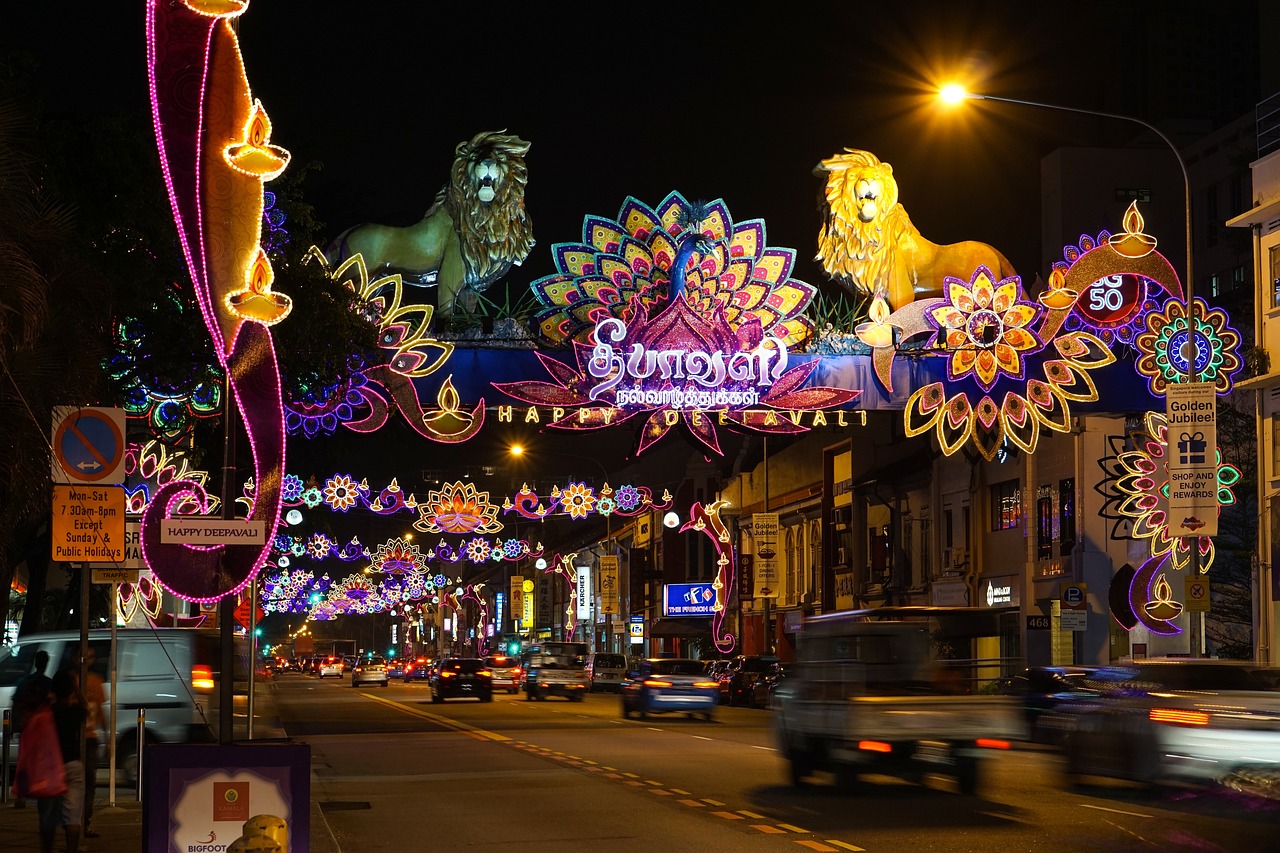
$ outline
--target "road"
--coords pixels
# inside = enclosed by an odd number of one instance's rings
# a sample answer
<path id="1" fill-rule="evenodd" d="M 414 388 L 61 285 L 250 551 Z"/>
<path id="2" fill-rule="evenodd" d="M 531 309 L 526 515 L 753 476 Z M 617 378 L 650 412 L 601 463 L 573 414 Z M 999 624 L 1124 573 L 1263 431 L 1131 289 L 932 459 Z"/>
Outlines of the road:
<path id="1" fill-rule="evenodd" d="M 413 849 L 482 849 L 519 844 L 522 850 L 701 851 L 887 850 L 972 851 L 1256 851 L 1274 849 L 1280 805 L 1229 792 L 1143 791 L 1117 783 L 1064 789 L 1056 754 L 1029 748 L 1000 753 L 990 762 L 980 796 L 960 796 L 948 780 L 928 778 L 921 786 L 875 776 L 851 793 L 821 779 L 803 788 L 791 787 L 770 735 L 767 710 L 721 707 L 712 723 L 667 716 L 623 721 L 615 695 L 593 694 L 579 704 L 557 699 L 529 703 L 521 696 L 496 695 L 492 704 L 465 700 L 432 704 L 425 684 L 353 688 L 344 682 L 290 674 L 272 683 L 285 731 L 312 747 L 314 799 L 343 853 Z"/>

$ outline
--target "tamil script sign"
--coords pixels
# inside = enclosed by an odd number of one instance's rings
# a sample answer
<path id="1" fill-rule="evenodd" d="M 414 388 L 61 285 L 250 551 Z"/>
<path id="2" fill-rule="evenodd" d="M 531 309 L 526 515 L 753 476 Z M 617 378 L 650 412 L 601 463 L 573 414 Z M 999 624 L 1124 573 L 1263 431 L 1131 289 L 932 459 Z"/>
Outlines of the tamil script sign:
<path id="1" fill-rule="evenodd" d="M 1215 536 L 1218 531 L 1218 471 L 1216 432 L 1216 415 L 1217 401 L 1214 382 L 1169 384 L 1166 391 L 1167 435 L 1166 458 L 1169 477 L 1168 516 L 1169 535 L 1174 537 L 1191 536 Z"/>

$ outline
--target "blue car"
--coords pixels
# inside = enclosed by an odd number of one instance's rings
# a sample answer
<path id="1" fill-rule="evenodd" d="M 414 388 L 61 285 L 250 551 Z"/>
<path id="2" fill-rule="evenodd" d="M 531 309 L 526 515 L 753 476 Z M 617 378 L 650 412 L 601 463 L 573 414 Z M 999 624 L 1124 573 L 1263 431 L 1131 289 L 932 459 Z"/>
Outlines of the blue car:
<path id="1" fill-rule="evenodd" d="M 622 717 L 628 718 L 635 712 L 643 719 L 654 713 L 685 713 L 691 718 L 699 716 L 710 722 L 719 701 L 719 683 L 706 674 L 704 662 L 692 659 L 661 658 L 641 660 L 630 669 L 622 680 L 620 689 Z"/>

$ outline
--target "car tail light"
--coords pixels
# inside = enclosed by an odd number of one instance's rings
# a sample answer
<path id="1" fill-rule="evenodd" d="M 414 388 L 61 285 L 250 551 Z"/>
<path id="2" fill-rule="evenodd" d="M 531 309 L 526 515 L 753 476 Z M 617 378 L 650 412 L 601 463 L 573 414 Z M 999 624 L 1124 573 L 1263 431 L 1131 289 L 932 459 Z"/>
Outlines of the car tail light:
<path id="1" fill-rule="evenodd" d="M 985 738 L 980 738 L 976 740 L 976 746 L 983 748 L 1002 749 L 1006 750 L 1010 749 L 1010 743 L 1004 740 Z"/>
<path id="2" fill-rule="evenodd" d="M 476 675 L 486 677 L 492 677 L 492 673 L 489 669 L 484 669 L 477 672 Z"/>
<path id="3" fill-rule="evenodd" d="M 892 753 L 892 745 L 888 743 L 864 740 L 857 743 L 860 750 L 883 753 Z"/>
<path id="4" fill-rule="evenodd" d="M 719 682 L 715 681 L 700 681 L 694 683 L 693 687 L 704 688 L 715 688 L 719 687 Z"/>
<path id="5" fill-rule="evenodd" d="M 455 677 L 456 673 L 452 671 L 443 671 L 439 674 L 443 678 Z"/>
<path id="6" fill-rule="evenodd" d="M 215 686 L 212 669 L 209 665 L 196 665 L 192 667 L 191 674 L 192 685 L 194 689 L 201 690 L 212 690 Z"/>
<path id="7" fill-rule="evenodd" d="M 653 679 L 646 679 L 643 683 L 644 686 L 651 687 L 672 687 L 672 682 L 663 680 Z"/>
<path id="8" fill-rule="evenodd" d="M 1176 725 L 1195 726 L 1209 725 L 1210 715 L 1204 712 L 1173 709 L 1152 708 L 1149 713 L 1150 721 Z"/>

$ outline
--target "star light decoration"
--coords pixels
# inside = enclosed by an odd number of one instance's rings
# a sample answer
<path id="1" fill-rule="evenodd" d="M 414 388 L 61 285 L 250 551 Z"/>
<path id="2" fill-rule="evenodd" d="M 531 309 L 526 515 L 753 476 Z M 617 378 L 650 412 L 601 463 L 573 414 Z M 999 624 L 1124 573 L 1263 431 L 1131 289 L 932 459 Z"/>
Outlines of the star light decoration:
<path id="1" fill-rule="evenodd" d="M 1126 449 L 1114 446 L 1123 439 L 1113 438 L 1113 453 L 1098 462 L 1106 476 L 1096 489 L 1107 499 L 1100 513 L 1113 521 L 1113 536 L 1124 522 L 1131 522 L 1130 537 L 1147 541 L 1150 555 L 1155 558 L 1168 557 L 1173 570 L 1182 571 L 1189 563 L 1193 539 L 1199 549 L 1201 572 L 1207 572 L 1214 562 L 1215 552 L 1212 536 L 1176 537 L 1169 535 L 1168 516 L 1169 477 L 1167 463 L 1167 419 L 1164 413 L 1147 412 L 1140 424 L 1131 429 L 1127 437 Z M 1241 479 L 1241 470 L 1223 460 L 1219 450 L 1217 456 L 1217 495 L 1219 507 L 1233 505 L 1236 501 L 1232 487 Z"/>
<path id="2" fill-rule="evenodd" d="M 1233 376 L 1243 365 L 1239 352 L 1241 338 L 1239 333 L 1229 326 L 1229 317 L 1222 309 L 1212 308 L 1199 297 L 1192 299 L 1190 318 L 1185 304 L 1178 300 L 1168 300 L 1162 310 L 1152 310 L 1145 315 L 1145 330 L 1136 336 L 1135 345 L 1140 353 L 1136 368 L 1147 380 L 1151 392 L 1156 395 L 1164 395 L 1168 385 L 1188 382 L 1190 339 L 1193 333 L 1196 341 L 1196 356 L 1194 370 L 1196 381 L 1213 383 L 1218 394 L 1225 394 L 1231 389 Z"/>
<path id="3" fill-rule="evenodd" d="M 931 383 L 916 390 L 907 401 L 904 414 L 906 436 L 935 432 L 944 455 L 951 455 L 970 441 L 986 460 L 993 460 L 1006 440 L 1029 453 L 1034 451 L 1042 429 L 1066 433 L 1071 425 L 1070 403 L 1096 400 L 1099 394 L 1090 373 L 1115 361 L 1115 357 L 1097 337 L 1085 331 L 1061 332 L 1069 307 L 1035 304 L 1024 298 L 1020 279 L 1014 276 L 998 281 L 989 269 L 980 265 L 968 282 L 947 276 L 942 300 L 920 300 L 898 309 L 890 318 L 910 336 L 924 331 L 930 335 L 925 351 L 948 358 L 948 381 Z M 875 347 L 872 359 L 881 382 L 891 390 L 891 365 L 898 352 L 891 346 Z"/>
<path id="4" fill-rule="evenodd" d="M 475 533 L 494 533 L 503 529 L 503 523 L 497 519 L 499 507 L 490 503 L 488 491 L 479 491 L 474 483 L 457 481 L 443 485 L 440 490 L 431 490 L 426 500 L 420 503 L 418 509 L 420 518 L 414 522 L 415 529 L 428 533 L 466 534 Z"/>
<path id="5" fill-rule="evenodd" d="M 668 509 L 674 500 L 665 488 L 661 497 L 655 500 L 650 489 L 644 486 L 624 485 L 614 489 L 606 483 L 597 490 L 585 483 L 571 483 L 562 488 L 554 485 L 546 498 L 540 497 L 526 484 L 514 495 L 505 499 L 502 505 L 503 514 L 515 513 L 526 519 L 539 520 L 554 514 L 566 515 L 573 519 L 585 519 L 592 515 L 632 517 L 648 511 Z"/>
<path id="6" fill-rule="evenodd" d="M 805 432 L 809 429 L 778 414 L 786 410 L 819 410 L 845 404 L 862 392 L 816 386 L 802 388 L 818 363 L 810 360 L 767 378 L 751 379 L 746 371 L 723 370 L 724 362 L 776 356 L 783 365 L 787 348 L 801 345 L 813 335 L 813 326 L 803 314 L 817 289 L 789 277 L 794 265 L 794 250 L 766 247 L 763 220 L 734 224 L 723 201 L 692 205 L 675 191 L 654 208 L 628 197 L 615 220 L 589 215 L 584 221 L 583 242 L 552 247 L 558 273 L 533 283 L 534 294 L 546 307 L 538 314 L 539 334 L 551 344 L 572 346 L 576 368 L 538 351 L 537 356 L 554 381 L 494 382 L 494 386 L 519 401 L 565 409 L 549 426 L 561 429 L 598 429 L 641 416 L 645 419 L 637 452 L 642 452 L 678 424 L 714 453 L 720 454 L 717 425 L 779 433 Z M 620 352 L 649 354 L 656 359 L 680 358 L 684 367 L 663 379 L 650 361 L 640 377 L 624 364 Z M 610 324 L 611 340 L 598 341 L 600 324 Z"/>

